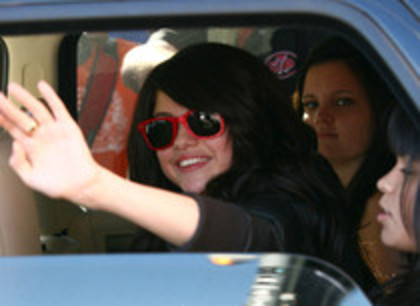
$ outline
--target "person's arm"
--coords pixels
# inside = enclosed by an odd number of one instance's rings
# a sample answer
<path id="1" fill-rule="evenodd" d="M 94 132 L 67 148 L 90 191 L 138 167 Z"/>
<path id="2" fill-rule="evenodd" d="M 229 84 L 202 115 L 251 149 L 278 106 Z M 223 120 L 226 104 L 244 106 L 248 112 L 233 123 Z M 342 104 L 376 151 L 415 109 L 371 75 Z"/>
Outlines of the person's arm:
<path id="1" fill-rule="evenodd" d="M 205 196 L 197 195 L 192 195 L 199 204 L 200 210 L 200 221 L 193 237 L 185 244 L 176 250 L 180 251 L 221 252 L 276 252 L 285 250 L 285 225 L 289 224 L 293 217 L 288 211 L 291 204 L 290 199 L 287 195 L 280 193 L 274 194 L 256 194 L 247 199 L 240 205 Z M 289 227 L 286 229 L 290 230 L 295 227 Z M 294 229 L 293 232 L 299 231 Z"/>
<path id="2" fill-rule="evenodd" d="M 160 189 L 144 185 L 126 180 L 106 169 L 101 168 L 95 181 L 86 188 L 74 200 L 83 205 L 96 209 L 107 211 L 118 215 L 129 220 L 150 231 L 172 244 L 177 245 L 181 245 L 190 240 L 196 229 L 199 219 L 199 210 L 196 201 L 191 197 Z"/>
<path id="3" fill-rule="evenodd" d="M 85 141 L 81 131 L 66 109 L 63 103 L 51 87 L 46 82 L 42 81 L 38 84 L 39 91 L 49 107 L 50 111 L 28 92 L 18 84 L 11 84 L 8 92 L 30 112 L 31 116 L 16 107 L 4 94 L 0 94 L 0 125 L 4 127 L 13 138 L 13 149 L 9 162 L 11 166 L 25 183 L 30 187 L 55 198 L 63 198 L 92 209 L 104 210 L 121 216 L 154 233 L 170 243 L 177 245 L 181 245 L 189 241 L 194 234 L 199 220 L 199 209 L 195 200 L 191 197 L 131 182 L 116 175 L 99 165 L 93 158 Z M 34 119 L 37 125 L 34 130 Z"/>

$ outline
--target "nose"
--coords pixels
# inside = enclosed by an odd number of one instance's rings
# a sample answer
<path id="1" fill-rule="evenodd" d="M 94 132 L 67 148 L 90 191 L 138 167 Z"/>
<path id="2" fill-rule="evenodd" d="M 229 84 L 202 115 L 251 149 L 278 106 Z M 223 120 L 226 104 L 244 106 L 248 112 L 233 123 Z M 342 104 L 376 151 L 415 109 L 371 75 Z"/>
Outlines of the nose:
<path id="1" fill-rule="evenodd" d="M 314 123 L 325 123 L 329 124 L 333 122 L 334 121 L 334 117 L 333 113 L 331 109 L 328 105 L 324 105 L 324 103 L 320 103 L 320 104 L 314 118 Z"/>
<path id="2" fill-rule="evenodd" d="M 189 146 L 194 146 L 198 141 L 198 139 L 196 138 L 188 132 L 187 128 L 181 123 L 179 123 L 178 128 L 177 134 L 174 141 L 174 147 L 178 149 L 184 149 L 188 147 Z"/>
<path id="3" fill-rule="evenodd" d="M 398 170 L 395 165 L 390 171 L 378 180 L 376 185 L 377 185 L 378 190 L 379 190 L 383 193 L 389 193 L 393 191 L 395 177 L 397 173 Z"/>

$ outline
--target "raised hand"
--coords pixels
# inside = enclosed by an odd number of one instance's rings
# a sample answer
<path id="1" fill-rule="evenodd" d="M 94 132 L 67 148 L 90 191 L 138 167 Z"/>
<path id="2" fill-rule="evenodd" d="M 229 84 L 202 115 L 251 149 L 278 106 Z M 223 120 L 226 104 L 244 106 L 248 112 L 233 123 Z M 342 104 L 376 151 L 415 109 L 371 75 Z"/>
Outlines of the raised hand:
<path id="1" fill-rule="evenodd" d="M 4 94 L 0 92 L 0 125 L 6 129 L 13 138 L 13 148 L 9 163 L 25 184 L 52 197 L 62 197 L 76 202 L 81 193 L 94 182 L 101 167 L 95 162 L 84 139 L 83 135 L 77 124 L 73 119 L 56 93 L 45 81 L 39 81 L 38 90 L 48 105 L 49 109 L 22 87 L 14 82 L 8 86 L 9 93 L 28 111 L 23 111 L 14 105 Z"/>
<path id="2" fill-rule="evenodd" d="M 79 127 L 67 111 L 63 103 L 51 87 L 45 82 L 41 81 L 38 85 L 38 89 L 48 106 L 44 105 L 27 91 L 18 84 L 10 84 L 9 93 L 28 111 L 23 111 L 14 105 L 4 94 L 0 94 L 0 125 L 4 127 L 13 138 L 13 149 L 10 159 L 10 165 L 27 185 L 52 197 L 61 197 L 89 208 L 103 210 L 113 213 L 125 218 L 154 233 L 173 244 L 182 245 L 188 241 L 196 230 L 199 218 L 199 209 L 195 200 L 188 196 L 129 181 L 107 170 L 94 161 Z"/>

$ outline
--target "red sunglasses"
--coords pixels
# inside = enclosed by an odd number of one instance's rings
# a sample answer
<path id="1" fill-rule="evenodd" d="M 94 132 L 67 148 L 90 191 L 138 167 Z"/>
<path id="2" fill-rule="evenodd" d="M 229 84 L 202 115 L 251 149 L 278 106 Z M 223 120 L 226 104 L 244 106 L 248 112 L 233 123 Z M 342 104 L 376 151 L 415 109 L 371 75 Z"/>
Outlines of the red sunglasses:
<path id="1" fill-rule="evenodd" d="M 178 117 L 157 117 L 146 120 L 138 124 L 137 127 L 151 150 L 162 150 L 172 146 L 177 135 L 178 131 L 179 123 L 181 123 L 191 135 L 198 139 L 207 139 L 217 137 L 223 133 L 225 127 L 224 120 L 220 114 L 200 111 L 189 111 Z"/>

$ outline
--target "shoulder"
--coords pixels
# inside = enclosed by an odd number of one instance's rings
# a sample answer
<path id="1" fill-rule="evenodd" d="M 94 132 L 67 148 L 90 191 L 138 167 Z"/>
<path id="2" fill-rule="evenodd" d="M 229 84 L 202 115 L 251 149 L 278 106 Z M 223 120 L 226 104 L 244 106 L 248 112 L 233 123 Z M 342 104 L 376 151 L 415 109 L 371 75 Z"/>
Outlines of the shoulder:
<path id="1" fill-rule="evenodd" d="M 265 192 L 260 192 L 253 194 L 249 194 L 247 198 L 242 198 L 238 204 L 251 213 L 260 217 L 274 221 L 275 223 L 279 222 L 283 224 L 285 223 L 297 221 L 299 218 L 298 208 L 305 205 L 302 201 L 295 197 L 291 193 L 281 190 Z"/>
<path id="2" fill-rule="evenodd" d="M 418 305 L 420 298 L 420 272 L 416 270 L 401 275 L 396 277 L 392 280 L 387 283 L 379 289 L 379 295 L 377 291 L 374 291 L 375 296 L 372 297 L 376 305 Z"/>

